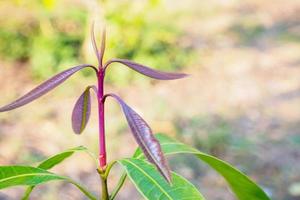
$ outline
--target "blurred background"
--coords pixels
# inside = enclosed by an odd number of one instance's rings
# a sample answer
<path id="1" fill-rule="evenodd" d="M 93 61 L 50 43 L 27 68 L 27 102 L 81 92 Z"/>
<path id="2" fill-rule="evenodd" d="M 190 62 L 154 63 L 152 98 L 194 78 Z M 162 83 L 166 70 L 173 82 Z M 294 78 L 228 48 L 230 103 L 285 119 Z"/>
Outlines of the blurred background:
<path id="1" fill-rule="evenodd" d="M 24 94 L 44 79 L 49 77 L 60 71 L 81 63 L 96 63 L 90 40 L 91 23 L 95 20 L 97 39 L 99 44 L 102 27 L 107 26 L 107 48 L 105 59 L 114 57 L 130 59 L 161 70 L 186 72 L 192 75 L 186 79 L 168 82 L 151 80 L 115 63 L 107 72 L 106 91 L 117 93 L 130 105 L 141 114 L 156 132 L 165 133 L 208 153 L 231 163 L 261 185 L 274 200 L 300 200 L 300 20 L 300 1 L 296 0 L 187 0 L 183 1 L 163 0 L 120 0 L 116 1 L 78 0 L 1 0 L 0 5 L 0 89 L 1 93 L 0 106 L 5 104 Z M 35 165 L 47 157 L 66 149 L 80 145 L 84 145 L 97 155 L 97 112 L 92 112 L 91 121 L 82 135 L 73 135 L 70 119 L 72 108 L 77 98 L 88 84 L 93 84 L 96 80 L 90 69 L 76 74 L 64 84 L 42 98 L 22 108 L 0 115 L 0 165 L 19 164 Z M 234 200 L 234 196 L 223 179 L 209 167 L 192 157 L 176 156 L 169 159 L 172 168 L 195 184 L 208 200 Z M 109 160 L 130 156 L 137 145 L 130 133 L 123 115 L 115 101 L 106 101 L 106 123 L 108 156 Z M 100 184 L 95 169 L 94 162 L 85 154 L 76 154 L 61 165 L 54 168 L 55 172 L 70 176 L 88 186 L 95 194 L 99 194 Z M 73 185 L 61 182 L 52 182 L 36 188 L 32 195 L 32 200 L 47 200 L 62 199 L 67 200 L 86 199 Z M 116 199 L 124 200 L 129 199 L 136 200 L 143 199 L 128 180 Z M 18 200 L 22 194 L 24 187 L 0 190 L 0 200 Z M 117 168 L 112 171 L 109 184 L 112 190 L 120 173 Z"/>

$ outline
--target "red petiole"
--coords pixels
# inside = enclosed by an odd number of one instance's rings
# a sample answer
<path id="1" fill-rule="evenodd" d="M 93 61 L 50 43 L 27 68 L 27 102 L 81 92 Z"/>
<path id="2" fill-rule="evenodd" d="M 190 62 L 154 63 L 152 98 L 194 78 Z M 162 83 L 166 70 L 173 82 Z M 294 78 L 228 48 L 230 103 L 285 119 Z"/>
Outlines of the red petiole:
<path id="1" fill-rule="evenodd" d="M 101 169 L 105 169 L 106 165 L 106 153 L 105 134 L 105 123 L 104 116 L 105 118 L 104 111 L 104 102 L 102 101 L 104 94 L 104 76 L 105 74 L 103 68 L 99 68 L 98 77 L 98 90 L 97 94 L 98 100 L 98 106 L 99 124 L 99 164 Z"/>

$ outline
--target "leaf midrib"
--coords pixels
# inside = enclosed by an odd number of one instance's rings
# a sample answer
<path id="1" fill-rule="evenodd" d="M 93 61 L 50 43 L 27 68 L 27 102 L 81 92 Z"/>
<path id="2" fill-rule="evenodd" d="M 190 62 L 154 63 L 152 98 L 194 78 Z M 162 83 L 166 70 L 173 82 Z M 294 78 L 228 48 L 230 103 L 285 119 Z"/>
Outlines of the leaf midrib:
<path id="1" fill-rule="evenodd" d="M 157 161 L 156 157 L 153 155 L 151 149 L 149 149 L 149 148 L 145 141 L 144 142 L 144 138 L 139 134 L 136 134 L 139 138 L 144 147 L 148 150 L 147 151 L 152 159 L 155 163 L 155 164 L 159 166 L 159 161 Z M 138 114 L 133 112 L 134 113 L 132 114 L 132 112 L 129 112 L 129 113 L 131 116 L 131 118 L 135 118 L 132 115 L 134 114 L 138 115 L 139 116 Z M 136 123 L 134 123 L 135 128 L 138 130 L 139 130 L 138 125 L 137 127 Z M 147 129 L 148 128 L 151 133 L 152 131 L 151 129 L 148 125 Z M 129 111 L 131 111 L 130 108 Z"/>
<path id="2" fill-rule="evenodd" d="M 82 120 L 80 130 L 81 133 L 84 129 L 86 124 L 86 120 L 87 116 L 86 117 L 87 111 L 88 98 L 89 92 L 89 88 L 87 88 L 87 89 L 84 93 L 84 98 L 83 107 L 82 116 Z"/>
<path id="3" fill-rule="evenodd" d="M 133 165 L 134 166 L 140 171 L 154 183 L 154 185 L 156 185 L 162 192 L 163 193 L 171 200 L 173 200 L 173 198 L 167 193 L 165 191 L 157 182 L 158 181 L 156 181 L 150 176 L 146 173 L 145 172 L 145 171 L 134 163 L 128 160 L 129 159 L 124 159 L 123 161 L 127 162 Z"/>
<path id="4" fill-rule="evenodd" d="M 48 176 L 57 177 L 59 179 L 63 179 L 63 177 L 58 176 L 54 174 L 46 173 L 32 173 L 28 174 L 16 175 L 11 177 L 5 178 L 0 180 L 0 184 L 6 181 L 13 179 L 15 179 L 28 176 Z"/>

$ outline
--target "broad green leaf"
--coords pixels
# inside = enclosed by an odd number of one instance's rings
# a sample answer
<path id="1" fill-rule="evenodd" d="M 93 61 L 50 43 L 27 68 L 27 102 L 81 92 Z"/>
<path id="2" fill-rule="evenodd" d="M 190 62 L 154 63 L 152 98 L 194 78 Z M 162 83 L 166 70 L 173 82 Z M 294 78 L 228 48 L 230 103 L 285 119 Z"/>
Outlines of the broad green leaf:
<path id="1" fill-rule="evenodd" d="M 43 183 L 54 180 L 63 180 L 73 184 L 85 194 L 88 198 L 92 200 L 96 200 L 96 198 L 92 195 L 84 188 L 79 184 L 67 177 L 61 176 L 50 172 L 43 169 L 27 166 L 0 166 L 0 189 L 3 189 L 8 187 L 24 185 L 30 186 L 34 186 Z"/>
<path id="2" fill-rule="evenodd" d="M 0 166 L 0 189 L 2 189 L 8 187 L 20 185 L 35 185 L 53 180 L 62 180 L 66 178 L 59 176 L 58 176 L 48 171 L 37 168 L 26 166 Z"/>
<path id="3" fill-rule="evenodd" d="M 38 165 L 38 168 L 46 170 L 50 169 L 59 164 L 72 155 L 73 155 L 74 152 L 79 151 L 84 151 L 88 153 L 90 156 L 90 154 L 87 149 L 88 148 L 82 147 L 84 146 L 79 146 L 60 153 L 53 156 L 45 160 Z M 35 186 L 34 185 L 29 187 L 28 187 L 26 191 L 25 192 L 24 197 L 23 195 L 22 200 L 27 200 L 29 197 L 31 193 Z"/>
<path id="4" fill-rule="evenodd" d="M 169 155 L 182 153 L 187 154 L 192 154 L 196 156 L 200 159 L 205 162 L 209 165 L 225 178 L 228 183 L 239 200 L 271 200 L 262 189 L 254 182 L 248 177 L 237 169 L 225 162 L 213 156 L 206 154 L 184 144 L 177 141 L 166 136 L 161 134 L 157 134 L 156 137 L 160 142 L 163 151 L 165 155 Z M 139 158 L 143 157 L 141 150 L 137 150 L 134 157 Z"/>
<path id="5" fill-rule="evenodd" d="M 192 184 L 182 177 L 176 174 L 177 173 L 172 173 L 172 185 L 168 184 L 168 182 L 164 179 L 153 165 L 145 161 L 138 159 L 133 158 L 129 159 L 125 159 L 118 161 L 125 169 L 128 175 L 139 191 L 145 198 L 145 199 L 154 200 L 204 200 L 204 198 L 198 190 Z"/>

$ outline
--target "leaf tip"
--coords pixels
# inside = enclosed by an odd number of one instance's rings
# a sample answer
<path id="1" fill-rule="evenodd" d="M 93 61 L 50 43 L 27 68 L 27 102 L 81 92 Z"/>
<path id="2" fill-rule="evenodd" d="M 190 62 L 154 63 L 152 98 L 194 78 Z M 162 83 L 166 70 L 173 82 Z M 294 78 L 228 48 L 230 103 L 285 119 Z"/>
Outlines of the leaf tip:
<path id="1" fill-rule="evenodd" d="M 168 175 L 169 176 L 165 176 L 165 178 L 169 185 L 172 186 L 173 185 L 172 180 L 172 175 L 169 170 Z"/>
<path id="2" fill-rule="evenodd" d="M 100 58 L 100 64 L 102 67 L 103 63 L 103 60 L 105 51 L 106 43 L 106 27 L 104 24 L 102 32 L 102 38 L 99 56 Z"/>
<path id="3" fill-rule="evenodd" d="M 178 74 L 180 75 L 180 78 L 186 78 L 191 76 L 191 74 L 182 73 Z"/>
<path id="4" fill-rule="evenodd" d="M 96 22 L 92 21 L 91 28 L 90 32 L 92 45 L 97 58 L 99 63 L 100 63 L 100 55 L 97 45 L 95 37 L 95 23 Z"/>

